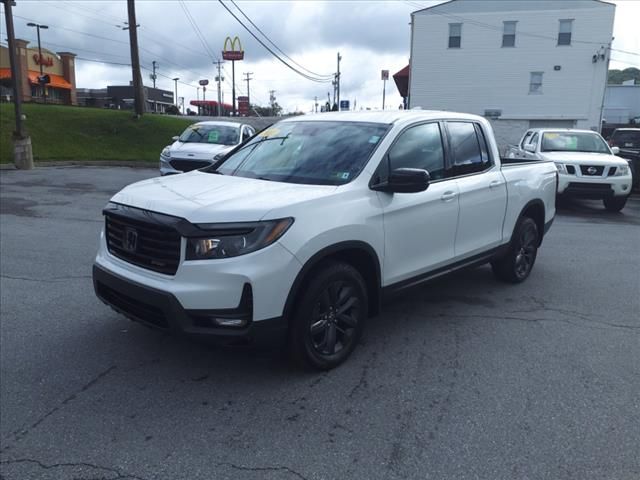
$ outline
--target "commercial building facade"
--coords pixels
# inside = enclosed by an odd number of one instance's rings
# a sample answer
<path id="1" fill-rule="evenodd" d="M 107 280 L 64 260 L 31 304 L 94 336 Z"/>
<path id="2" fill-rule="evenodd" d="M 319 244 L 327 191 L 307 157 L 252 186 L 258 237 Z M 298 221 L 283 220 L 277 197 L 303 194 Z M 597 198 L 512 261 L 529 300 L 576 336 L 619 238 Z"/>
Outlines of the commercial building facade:
<path id="1" fill-rule="evenodd" d="M 21 73 L 21 84 L 17 87 L 23 102 L 45 102 L 45 93 L 47 103 L 77 105 L 75 73 L 75 54 L 68 52 L 53 52 L 45 48 L 41 49 L 43 55 L 39 56 L 38 48 L 29 47 L 29 42 L 21 39 L 16 39 L 17 66 Z M 0 46 L 0 94 L 4 100 L 11 100 L 13 93 L 11 86 L 11 69 L 8 47 Z M 40 75 L 41 67 L 43 75 L 49 76 L 50 83 L 44 86 L 37 80 Z"/>
<path id="2" fill-rule="evenodd" d="M 540 126 L 585 128 L 599 130 L 608 66 L 609 48 L 612 37 L 615 6 L 598 0 L 539 0 L 533 1 L 505 0 L 454 0 L 412 13 L 411 56 L 409 78 L 409 107 L 468 112 L 491 118 L 500 145 L 515 143 L 526 129 Z"/>
<path id="3" fill-rule="evenodd" d="M 84 88 L 78 89 L 78 105 L 85 106 L 119 109 L 134 109 L 134 89 L 132 85 L 119 85 L 98 89 L 92 89 Z M 165 113 L 167 108 L 174 104 L 174 95 L 171 91 L 148 87 L 143 87 L 145 111 L 148 112 Z"/>

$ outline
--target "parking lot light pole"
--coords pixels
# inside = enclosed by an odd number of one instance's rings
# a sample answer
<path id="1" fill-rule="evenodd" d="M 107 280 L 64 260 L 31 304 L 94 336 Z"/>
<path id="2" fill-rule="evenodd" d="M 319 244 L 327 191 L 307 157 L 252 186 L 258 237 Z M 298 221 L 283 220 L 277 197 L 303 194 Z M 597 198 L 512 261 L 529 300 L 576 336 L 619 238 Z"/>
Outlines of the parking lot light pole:
<path id="1" fill-rule="evenodd" d="M 177 86 L 177 82 L 178 82 L 180 78 L 178 77 L 176 77 L 172 79 L 174 82 L 174 86 L 175 94 L 174 99 L 175 97 L 175 104 L 176 108 L 180 108 L 178 106 L 178 99 Z"/>
<path id="2" fill-rule="evenodd" d="M 37 30 L 38 54 L 38 59 L 39 69 L 40 73 L 39 82 L 42 88 L 43 96 L 43 100 L 46 105 L 47 102 L 47 97 L 45 85 L 43 81 L 44 74 L 43 69 L 43 61 L 41 48 L 41 44 L 40 29 L 46 29 L 50 28 L 46 25 L 30 22 L 26 25 L 30 27 L 35 27 Z"/>

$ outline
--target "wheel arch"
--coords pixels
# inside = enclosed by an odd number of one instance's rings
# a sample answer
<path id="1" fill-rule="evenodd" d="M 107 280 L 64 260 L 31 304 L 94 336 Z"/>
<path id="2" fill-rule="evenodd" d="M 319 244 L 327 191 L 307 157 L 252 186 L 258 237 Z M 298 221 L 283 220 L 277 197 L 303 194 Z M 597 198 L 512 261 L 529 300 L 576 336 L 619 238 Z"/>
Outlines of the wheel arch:
<path id="1" fill-rule="evenodd" d="M 545 207 L 544 202 L 540 199 L 535 199 L 528 202 L 522 209 L 514 226 L 514 230 L 512 233 L 512 238 L 515 231 L 515 229 L 522 219 L 526 217 L 531 218 L 536 224 L 539 234 L 539 239 L 538 246 L 541 245 L 545 232 Z"/>
<path id="2" fill-rule="evenodd" d="M 304 286 L 309 282 L 314 271 L 320 267 L 324 262 L 332 260 L 339 261 L 349 264 L 358 270 L 362 276 L 367 287 L 369 316 L 376 315 L 380 310 L 381 294 L 381 270 L 379 258 L 374 248 L 366 242 L 360 241 L 347 241 L 337 243 L 322 249 L 312 256 L 303 266 L 297 275 L 288 294 L 284 309 L 283 316 L 290 322 L 301 292 L 304 291 Z"/>

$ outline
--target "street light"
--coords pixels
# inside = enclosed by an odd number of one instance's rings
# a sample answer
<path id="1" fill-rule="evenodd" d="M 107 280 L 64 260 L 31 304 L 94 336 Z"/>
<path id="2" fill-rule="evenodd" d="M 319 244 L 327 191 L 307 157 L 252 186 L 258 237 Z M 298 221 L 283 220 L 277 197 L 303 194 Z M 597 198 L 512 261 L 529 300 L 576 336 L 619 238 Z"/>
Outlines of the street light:
<path id="1" fill-rule="evenodd" d="M 38 60 L 40 73 L 39 82 L 42 88 L 43 94 L 44 104 L 47 100 L 46 90 L 45 88 L 43 66 L 41 48 L 40 29 L 48 29 L 49 27 L 45 25 L 29 22 L 26 26 L 32 27 L 36 27 L 37 31 L 38 50 L 39 54 Z"/>
<path id="2" fill-rule="evenodd" d="M 178 104 L 177 87 L 177 83 L 179 79 L 179 77 L 178 77 L 171 79 L 174 81 L 175 87 L 175 104 L 177 109 L 178 107 L 178 112 L 179 110 Z"/>

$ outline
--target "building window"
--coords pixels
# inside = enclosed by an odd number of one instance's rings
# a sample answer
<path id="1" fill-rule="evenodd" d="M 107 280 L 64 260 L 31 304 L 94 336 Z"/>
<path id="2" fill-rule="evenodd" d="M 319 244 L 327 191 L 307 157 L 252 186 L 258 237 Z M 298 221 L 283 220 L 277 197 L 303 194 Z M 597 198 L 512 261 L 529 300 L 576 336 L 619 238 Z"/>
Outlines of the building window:
<path id="1" fill-rule="evenodd" d="M 450 23 L 449 26 L 449 37 L 448 48 L 461 48 L 461 37 L 462 23 Z"/>
<path id="2" fill-rule="evenodd" d="M 503 28 L 502 47 L 515 47 L 516 29 L 516 21 L 503 21 Z"/>
<path id="3" fill-rule="evenodd" d="M 559 20 L 559 27 L 558 40 L 557 45 L 571 45 L 571 41 L 573 20 L 569 19 Z"/>
<path id="4" fill-rule="evenodd" d="M 530 83 L 529 94 L 542 94 L 543 72 L 531 72 L 530 77 Z"/>

